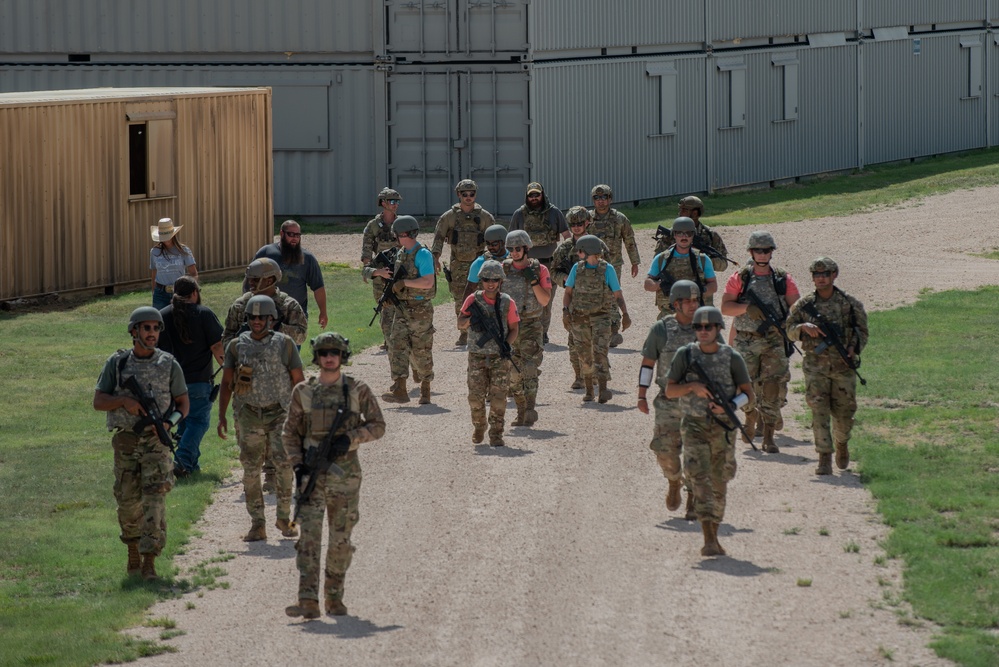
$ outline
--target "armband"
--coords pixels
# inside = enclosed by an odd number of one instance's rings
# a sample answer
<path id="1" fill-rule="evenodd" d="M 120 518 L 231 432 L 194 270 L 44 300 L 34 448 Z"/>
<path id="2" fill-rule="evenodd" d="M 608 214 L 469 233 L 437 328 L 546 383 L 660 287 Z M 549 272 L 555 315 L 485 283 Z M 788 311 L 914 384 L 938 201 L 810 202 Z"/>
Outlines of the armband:
<path id="1" fill-rule="evenodd" d="M 748 395 L 744 392 L 742 392 L 733 397 L 732 402 L 737 409 L 741 408 L 748 404 L 749 400 Z"/>
<path id="2" fill-rule="evenodd" d="M 651 384 L 654 373 L 653 367 L 644 365 L 640 367 L 639 378 L 639 387 L 648 388 Z"/>

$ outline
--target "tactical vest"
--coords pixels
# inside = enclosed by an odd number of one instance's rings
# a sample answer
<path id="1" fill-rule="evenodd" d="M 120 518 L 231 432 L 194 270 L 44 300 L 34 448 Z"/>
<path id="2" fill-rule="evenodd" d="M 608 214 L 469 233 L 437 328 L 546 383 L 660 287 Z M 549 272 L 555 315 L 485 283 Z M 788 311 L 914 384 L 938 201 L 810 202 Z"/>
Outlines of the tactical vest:
<path id="1" fill-rule="evenodd" d="M 811 302 L 817 311 L 830 322 L 839 334 L 840 340 L 846 349 L 853 345 L 858 355 L 861 350 L 860 338 L 857 326 L 855 311 L 850 297 L 835 286 L 833 294 L 829 299 L 819 299 L 814 292 L 803 297 L 799 309 L 805 304 Z M 800 335 L 800 341 L 804 352 L 812 352 L 827 339 L 820 337 L 813 337 L 806 335 Z M 827 355 L 838 356 L 836 349 L 830 344 L 822 353 Z M 815 318 L 801 309 L 805 321 L 815 323 Z"/>
<path id="2" fill-rule="evenodd" d="M 585 260 L 580 260 L 576 265 L 576 272 L 571 305 L 573 313 L 587 315 L 606 314 L 609 310 L 609 302 L 608 297 L 610 289 L 606 282 L 607 261 L 600 259 L 596 267 L 588 267 Z"/>
<path id="3" fill-rule="evenodd" d="M 113 396 L 125 396 L 137 399 L 132 393 L 123 387 L 123 382 L 134 375 L 141 388 L 146 389 L 155 400 L 162 414 L 167 415 L 172 402 L 171 385 L 171 375 L 173 356 L 157 348 L 150 358 L 144 359 L 136 357 L 131 350 L 125 350 L 115 354 L 114 361 L 116 368 L 117 383 L 113 392 Z M 108 430 L 120 429 L 129 430 L 144 417 L 129 414 L 125 408 L 121 407 L 108 412 L 106 420 Z"/>
<path id="4" fill-rule="evenodd" d="M 701 253 L 691 247 L 688 256 L 689 261 L 685 262 L 673 255 L 675 246 L 671 246 L 657 256 L 656 261 L 660 270 L 660 277 L 664 273 L 670 277 L 670 285 L 679 280 L 689 280 L 697 284 L 701 294 L 703 294 L 706 282 L 703 269 Z M 656 292 L 655 304 L 661 309 L 670 307 L 669 295 L 661 289 Z M 703 295 L 700 300 L 703 306 Z"/>
<path id="5" fill-rule="evenodd" d="M 739 269 L 739 274 L 742 286 L 740 297 L 751 287 L 754 293 L 766 304 L 779 314 L 782 322 L 787 316 L 787 307 L 783 297 L 786 293 L 787 285 L 785 271 L 771 267 L 771 274 L 759 276 L 754 273 L 751 265 Z M 744 314 L 734 318 L 734 325 L 737 331 L 755 333 L 760 326 L 760 322 Z M 779 335 L 772 327 L 768 330 L 768 334 L 778 336 Z"/>
<path id="6" fill-rule="evenodd" d="M 508 332 L 507 323 L 511 305 L 513 301 L 509 295 L 499 292 L 496 304 L 487 303 L 481 290 L 474 292 L 474 299 L 486 316 L 498 325 L 498 330 L 502 333 L 504 340 Z M 468 354 L 499 355 L 500 351 L 496 341 L 491 336 L 480 346 L 479 340 L 484 337 L 484 331 L 470 331 L 468 338 Z"/>
<path id="7" fill-rule="evenodd" d="M 395 236 L 392 231 L 392 225 L 383 221 L 382 214 L 378 214 L 375 219 L 377 221 L 374 228 L 375 232 L 373 236 L 372 254 L 376 254 L 380 251 L 394 247 L 396 244 Z"/>
<path id="8" fill-rule="evenodd" d="M 282 361 L 282 352 L 294 343 L 290 338 L 277 332 L 273 332 L 261 340 L 254 340 L 249 332 L 243 332 L 236 340 L 236 355 L 238 364 L 252 367 L 252 379 L 250 391 L 235 398 L 243 405 L 259 408 L 267 407 L 279 403 L 286 410 L 290 402 L 292 384 L 288 369 Z"/>
<path id="9" fill-rule="evenodd" d="M 454 204 L 450 211 L 454 221 L 454 226 L 448 241 L 451 245 L 454 259 L 464 262 L 471 262 L 482 253 L 485 242 L 481 221 L 481 207 L 477 203 L 471 213 L 466 213 L 460 209 L 460 205 Z"/>
<path id="10" fill-rule="evenodd" d="M 550 222 L 550 215 L 552 208 L 550 205 L 542 211 L 533 210 L 525 205 L 521 208 L 524 217 L 523 228 L 528 234 L 534 247 L 555 244 L 559 237 Z"/>
<path id="11" fill-rule="evenodd" d="M 732 376 L 731 368 L 733 349 L 726 345 L 720 344 L 718 350 L 713 354 L 706 354 L 701 351 L 697 343 L 690 343 L 681 348 L 689 366 L 692 361 L 697 361 L 711 380 L 719 386 L 724 396 L 730 401 L 735 395 L 737 389 Z M 709 400 L 698 396 L 692 392 L 681 397 L 681 403 L 685 416 L 708 419 L 710 414 L 709 405 Z M 684 383 L 701 382 L 700 377 L 689 367 L 684 379 Z"/>
<path id="12" fill-rule="evenodd" d="M 415 263 L 416 255 L 423 250 L 430 252 L 425 246 L 418 242 L 414 247 L 413 251 L 409 252 L 402 250 L 397 254 L 394 272 L 398 272 L 400 266 L 405 268 L 406 274 L 406 279 L 415 279 L 420 277 Z M 424 300 L 428 301 L 433 299 L 436 294 L 436 288 L 437 282 L 435 273 L 433 285 L 430 289 L 421 289 L 406 287 L 402 292 L 397 294 L 398 298 L 403 301 L 417 301 L 422 300 L 416 298 L 422 296 Z"/>
<path id="13" fill-rule="evenodd" d="M 289 309 L 301 310 L 301 306 L 288 294 L 276 288 L 274 294 L 269 297 L 274 301 L 278 316 L 271 328 L 275 331 L 280 331 L 282 324 L 290 322 Z M 245 310 L 246 304 L 256 293 L 248 292 L 235 301 L 231 310 L 231 318 L 237 326 L 235 332 L 235 336 L 249 331 L 249 326 L 245 319 Z M 305 337 L 305 332 L 300 332 L 301 341 L 295 340 L 296 344 L 303 344 Z M 226 318 L 228 327 L 230 318 Z"/>
<path id="14" fill-rule="evenodd" d="M 709 227 L 697 222 L 695 233 L 692 242 L 692 246 L 703 247 L 714 247 L 712 231 Z M 670 229 L 659 239 L 655 251 L 656 255 L 668 247 L 675 244 L 675 240 Z"/>
<path id="15" fill-rule="evenodd" d="M 666 335 L 666 344 L 660 352 L 657 367 L 657 374 L 656 383 L 665 391 L 668 382 L 667 377 L 673 357 L 678 349 L 685 345 L 696 341 L 696 336 L 691 324 L 683 325 L 678 322 L 674 316 L 670 315 L 659 321 L 654 326 L 662 328 Z"/>
<path id="16" fill-rule="evenodd" d="M 536 259 L 530 259 L 527 267 L 520 269 L 514 268 L 512 259 L 503 260 L 503 267 L 507 277 L 503 282 L 503 292 L 510 296 L 516 304 L 522 320 L 536 319 L 540 317 L 544 309 L 536 297 L 533 289 L 530 285 L 525 273 L 527 268 L 533 267 L 535 274 L 540 276 L 540 262 Z"/>
<path id="17" fill-rule="evenodd" d="M 597 236 L 609 247 L 609 255 L 607 259 L 615 266 L 622 264 L 624 259 L 621 255 L 622 236 L 621 232 L 622 227 L 619 223 L 618 212 L 611 207 L 606 215 L 600 216 L 595 210 L 591 210 L 593 219 L 586 233 Z"/>
<path id="18" fill-rule="evenodd" d="M 342 381 L 331 386 L 325 386 L 319 383 L 318 377 L 310 377 L 299 391 L 305 420 L 306 435 L 302 445 L 303 459 L 305 453 L 309 448 L 318 447 L 330 430 L 339 407 L 344 402 L 344 385 L 347 389 L 347 414 L 336 435 L 340 435 L 363 425 L 364 417 L 361 413 L 357 382 L 349 376 L 341 375 Z"/>

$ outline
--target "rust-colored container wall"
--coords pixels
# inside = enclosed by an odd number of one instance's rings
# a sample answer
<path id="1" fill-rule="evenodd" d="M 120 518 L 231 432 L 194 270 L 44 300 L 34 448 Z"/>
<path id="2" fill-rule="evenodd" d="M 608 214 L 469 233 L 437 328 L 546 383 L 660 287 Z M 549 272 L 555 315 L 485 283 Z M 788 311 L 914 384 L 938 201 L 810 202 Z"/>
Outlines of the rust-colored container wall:
<path id="1" fill-rule="evenodd" d="M 271 239 L 273 196 L 270 88 L 206 88 L 144 89 L 99 89 L 0 94 L 0 142 L 6 153 L 0 165 L 0 300 L 71 290 L 113 287 L 149 279 L 150 226 L 163 216 L 183 226 L 178 238 L 193 249 L 200 273 L 245 266 L 259 247 Z"/>

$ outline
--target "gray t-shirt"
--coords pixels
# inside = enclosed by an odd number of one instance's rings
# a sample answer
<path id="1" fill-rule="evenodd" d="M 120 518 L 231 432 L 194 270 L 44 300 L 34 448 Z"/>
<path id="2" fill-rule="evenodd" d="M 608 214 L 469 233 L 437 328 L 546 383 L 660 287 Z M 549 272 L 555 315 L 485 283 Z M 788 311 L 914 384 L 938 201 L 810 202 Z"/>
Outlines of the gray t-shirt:
<path id="1" fill-rule="evenodd" d="M 290 265 L 282 263 L 281 252 L 279 243 L 273 243 L 263 247 L 255 254 L 254 259 L 267 258 L 274 260 L 279 264 L 283 274 L 277 288 L 293 297 L 300 305 L 307 316 L 308 308 L 308 288 L 314 291 L 324 287 L 323 276 L 318 262 L 313 254 L 303 249 L 303 263 Z"/>
<path id="2" fill-rule="evenodd" d="M 563 234 L 569 232 L 567 221 L 561 210 L 554 205 L 548 211 L 547 218 L 556 234 L 557 239 L 555 243 L 544 245 L 534 246 L 528 252 L 528 257 L 542 260 L 550 260 L 562 239 Z M 524 214 L 520 208 L 512 215 L 509 230 L 524 229 Z"/>

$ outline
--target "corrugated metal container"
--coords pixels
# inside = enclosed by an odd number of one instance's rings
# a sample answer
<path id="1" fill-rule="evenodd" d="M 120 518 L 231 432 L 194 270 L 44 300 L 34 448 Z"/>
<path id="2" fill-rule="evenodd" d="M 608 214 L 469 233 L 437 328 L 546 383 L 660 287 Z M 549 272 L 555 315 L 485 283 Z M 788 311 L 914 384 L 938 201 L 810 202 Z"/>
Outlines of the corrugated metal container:
<path id="1" fill-rule="evenodd" d="M 270 91 L 266 89 L 104 89 L 0 95 L 0 135 L 7 160 L 18 169 L 0 170 L 0 203 L 3 213 L 0 231 L 0 300 L 52 292 L 112 286 L 149 279 L 150 226 L 166 215 L 185 226 L 179 238 L 193 249 L 201 272 L 240 266 L 270 237 L 272 216 Z"/>
<path id="2" fill-rule="evenodd" d="M 925 28 L 935 25 L 944 27 L 950 24 L 975 24 L 984 27 L 986 8 L 982 0 L 950 0 L 946 2 L 939 0 L 867 0 L 863 3 L 862 16 L 863 28 L 869 28 L 900 26 L 921 26 Z"/>
<path id="3" fill-rule="evenodd" d="M 534 59 L 543 59 L 552 57 L 618 55 L 655 50 L 689 50 L 702 48 L 705 34 L 705 13 L 703 0 L 676 0 L 666 3 L 659 0 L 622 0 L 610 7 L 604 0 L 547 1 L 530 3 L 529 39 Z"/>
<path id="4" fill-rule="evenodd" d="M 864 85 L 865 149 L 864 162 L 868 164 L 983 147 L 986 143 L 986 99 L 989 93 L 984 90 L 982 76 L 986 33 L 925 36 L 897 40 L 865 42 L 862 47 Z M 973 83 L 977 75 L 977 86 Z"/>
<path id="5" fill-rule="evenodd" d="M 387 138 L 388 182 L 404 196 L 404 211 L 416 215 L 438 215 L 456 201 L 454 187 L 459 180 L 472 177 L 479 186 L 477 202 L 494 214 L 512 213 L 523 201 L 524 188 L 530 179 L 529 153 L 528 76 L 525 65 L 496 65 L 476 64 L 464 66 L 424 65 L 397 66 L 387 75 L 376 106 L 387 109 Z"/>
<path id="6" fill-rule="evenodd" d="M 527 47 L 528 4 L 524 2 L 482 2 L 474 0 L 384 0 L 375 4 L 385 11 L 385 49 L 387 53 L 397 55 L 415 54 L 422 61 L 449 61 L 483 57 L 520 60 Z"/>
<path id="7" fill-rule="evenodd" d="M 140 59 L 144 62 L 180 55 L 266 54 L 294 59 L 308 54 L 352 54 L 368 62 L 373 51 L 373 12 L 380 3 L 349 0 L 174 0 L 168 2 L 135 2 L 127 0 L 0 0 L 0 54 L 42 54 L 66 62 L 67 54 L 91 54 L 95 61 L 106 55 L 117 61 Z"/>
<path id="8" fill-rule="evenodd" d="M 857 164 L 857 56 L 855 43 L 841 47 L 819 48 L 788 48 L 779 50 L 716 54 L 707 61 L 713 106 L 708 150 L 713 158 L 711 189 L 764 182 L 850 168 Z M 738 119 L 732 109 L 742 110 Z"/>
<path id="9" fill-rule="evenodd" d="M 764 3 L 741 0 L 705 0 L 706 14 L 706 31 L 711 43 L 739 40 L 837 32 L 855 32 L 857 28 L 857 0 L 769 0 Z"/>
<path id="10" fill-rule="evenodd" d="M 532 75 L 532 177 L 542 182 L 554 202 L 562 208 L 590 203 L 590 188 L 599 182 L 611 185 L 619 202 L 651 198 L 679 192 L 694 192 L 706 190 L 705 125 L 705 60 L 703 56 L 639 58 L 536 64 Z"/>

